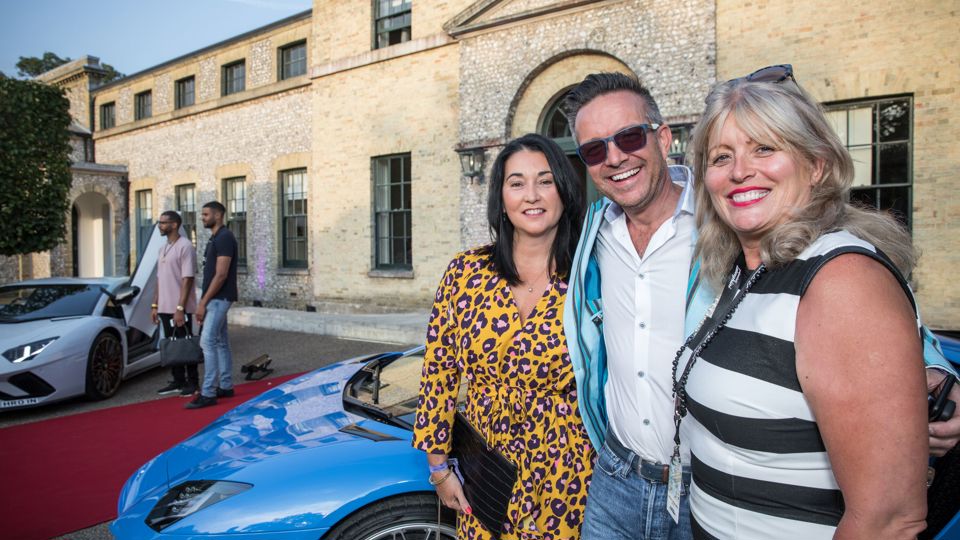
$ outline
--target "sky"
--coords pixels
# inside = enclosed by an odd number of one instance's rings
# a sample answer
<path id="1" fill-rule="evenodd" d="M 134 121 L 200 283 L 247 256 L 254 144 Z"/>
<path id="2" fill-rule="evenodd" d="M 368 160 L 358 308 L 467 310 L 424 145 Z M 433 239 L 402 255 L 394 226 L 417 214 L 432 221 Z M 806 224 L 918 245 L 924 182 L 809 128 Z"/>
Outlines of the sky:
<path id="1" fill-rule="evenodd" d="M 9 76 L 17 76 L 16 64 L 21 56 L 41 56 L 47 51 L 73 59 L 88 55 L 99 57 L 101 61 L 128 75 L 306 10 L 312 8 L 312 0 L 0 0 L 0 71 Z"/>

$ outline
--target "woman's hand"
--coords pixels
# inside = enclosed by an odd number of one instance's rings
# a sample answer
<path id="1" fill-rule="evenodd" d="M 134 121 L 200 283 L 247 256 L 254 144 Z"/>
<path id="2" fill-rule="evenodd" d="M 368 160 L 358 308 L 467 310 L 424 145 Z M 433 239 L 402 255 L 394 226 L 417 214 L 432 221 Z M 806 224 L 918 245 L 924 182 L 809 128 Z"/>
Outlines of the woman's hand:
<path id="1" fill-rule="evenodd" d="M 929 442 L 931 455 L 938 457 L 942 456 L 957 445 L 960 440 L 960 384 L 955 384 L 947 397 L 957 403 L 957 409 L 949 420 L 938 422 L 932 422 L 928 425 L 930 437 Z M 927 391 L 931 391 L 941 384 L 947 375 L 943 372 L 936 369 L 926 369 Z"/>
<path id="2" fill-rule="evenodd" d="M 430 475 L 431 482 L 440 482 L 435 487 L 440 501 L 447 507 L 459 512 L 463 512 L 467 514 L 471 514 L 472 510 L 466 500 L 463 489 L 458 477 L 450 468 Z"/>

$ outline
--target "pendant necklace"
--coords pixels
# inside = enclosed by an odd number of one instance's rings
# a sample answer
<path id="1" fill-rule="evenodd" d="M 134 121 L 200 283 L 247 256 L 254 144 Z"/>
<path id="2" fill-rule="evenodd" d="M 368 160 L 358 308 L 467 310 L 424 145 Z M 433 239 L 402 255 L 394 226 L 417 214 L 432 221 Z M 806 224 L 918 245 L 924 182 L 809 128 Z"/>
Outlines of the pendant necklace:
<path id="1" fill-rule="evenodd" d="M 169 242 L 163 247 L 160 258 L 161 261 L 165 261 L 165 258 L 167 254 L 172 247 L 173 244 Z"/>

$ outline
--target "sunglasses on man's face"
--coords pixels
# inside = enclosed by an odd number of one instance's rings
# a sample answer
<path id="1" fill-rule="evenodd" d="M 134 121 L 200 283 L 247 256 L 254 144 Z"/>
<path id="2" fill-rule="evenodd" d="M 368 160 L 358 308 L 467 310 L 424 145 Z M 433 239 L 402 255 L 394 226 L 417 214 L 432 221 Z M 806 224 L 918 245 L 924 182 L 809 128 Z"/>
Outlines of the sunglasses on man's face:
<path id="1" fill-rule="evenodd" d="M 604 138 L 593 139 L 584 143 L 577 148 L 577 152 L 582 161 L 588 166 L 600 164 L 607 158 L 608 143 L 612 141 L 621 151 L 628 153 L 637 151 L 645 147 L 647 143 L 647 131 L 656 131 L 661 124 L 638 124 L 624 129 L 611 136 Z"/>

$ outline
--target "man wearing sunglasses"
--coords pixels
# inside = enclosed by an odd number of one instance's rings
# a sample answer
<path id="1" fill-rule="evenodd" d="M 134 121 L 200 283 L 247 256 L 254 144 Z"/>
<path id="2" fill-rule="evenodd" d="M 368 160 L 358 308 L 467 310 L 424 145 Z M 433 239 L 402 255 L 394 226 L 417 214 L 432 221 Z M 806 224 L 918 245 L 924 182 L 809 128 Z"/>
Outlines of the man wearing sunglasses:
<path id="1" fill-rule="evenodd" d="M 671 365 L 678 345 L 696 326 L 716 295 L 699 284 L 691 260 L 696 239 L 691 171 L 685 167 L 667 165 L 667 152 L 673 139 L 650 92 L 632 77 L 617 73 L 591 74 L 568 94 L 565 104 L 581 156 L 597 188 L 606 197 L 588 210 L 570 277 L 565 310 L 564 326 L 578 387 L 580 410 L 591 441 L 599 449 L 584 516 L 582 540 L 619 539 L 687 539 L 692 537 L 687 496 L 689 485 L 689 451 L 681 447 L 682 491 L 674 512 L 668 511 L 668 486 L 674 434 Z M 930 423 L 932 454 L 943 455 L 960 437 L 960 412 L 949 421 Z M 952 371 L 933 335 L 925 330 L 924 356 L 934 383 Z M 780 83 L 794 80 L 791 65 L 766 67 L 742 78 L 746 81 Z"/>
<path id="2" fill-rule="evenodd" d="M 684 336 L 684 296 L 695 239 L 692 173 L 684 166 L 668 166 L 667 155 L 673 137 L 649 91 L 636 80 L 620 73 L 599 73 L 588 76 L 566 96 L 565 105 L 578 145 L 578 152 L 598 190 L 606 197 L 592 206 L 586 219 L 570 278 L 565 310 L 565 330 L 577 380 L 581 414 L 598 456 L 589 491 L 582 532 L 582 540 L 686 539 L 692 537 L 687 496 L 691 473 L 685 465 L 679 482 L 683 487 L 675 518 L 667 511 L 669 465 L 674 448 L 671 362 Z M 684 449 L 682 464 L 689 464 L 689 452 Z"/>

